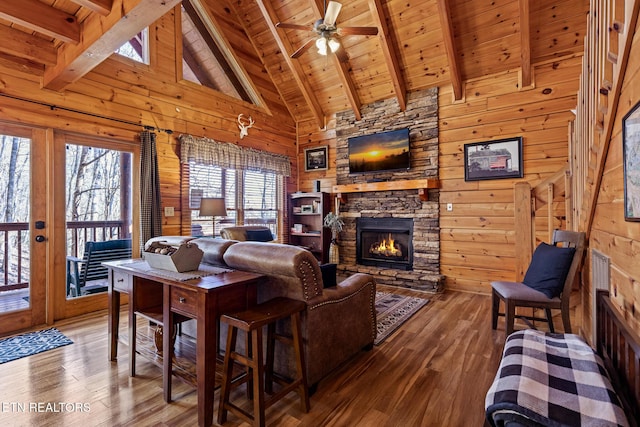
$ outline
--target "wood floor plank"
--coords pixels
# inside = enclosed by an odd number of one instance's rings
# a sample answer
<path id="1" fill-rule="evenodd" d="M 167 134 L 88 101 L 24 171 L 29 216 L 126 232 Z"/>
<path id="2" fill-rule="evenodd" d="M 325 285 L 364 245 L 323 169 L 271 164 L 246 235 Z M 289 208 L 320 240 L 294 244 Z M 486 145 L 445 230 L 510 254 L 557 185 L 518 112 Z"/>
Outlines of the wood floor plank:
<path id="1" fill-rule="evenodd" d="M 425 294 L 411 290 L 379 286 L 380 290 L 429 298 L 430 302 L 384 342 L 370 351 L 361 353 L 319 384 L 316 393 L 311 396 L 311 411 L 306 414 L 301 411 L 297 395 L 292 393 L 267 410 L 267 424 L 275 426 L 481 426 L 484 422 L 484 397 L 498 366 L 504 340 L 504 326 L 501 322 L 497 331 L 490 330 L 490 297 L 471 293 L 447 292 L 437 295 Z M 128 377 L 128 358 L 126 344 L 120 343 L 118 362 L 109 362 L 107 355 L 107 313 L 99 313 L 62 321 L 55 326 L 72 340 L 74 344 L 0 365 L 0 401 L 3 405 L 0 417 L 0 425 L 64 426 L 182 426 L 197 425 L 197 396 L 193 387 L 177 379 L 173 380 L 174 402 L 167 404 L 163 401 L 161 369 L 141 356 L 137 358 L 137 377 Z M 53 402 L 65 405 L 74 404 L 89 411 L 56 412 L 28 410 L 31 402 Z M 248 426 L 231 414 L 226 426 Z M 123 311 L 121 323 L 122 333 L 126 333 L 126 315 Z M 241 386 L 235 393 L 242 399 L 244 392 Z M 22 412 L 17 404 L 27 405 Z"/>

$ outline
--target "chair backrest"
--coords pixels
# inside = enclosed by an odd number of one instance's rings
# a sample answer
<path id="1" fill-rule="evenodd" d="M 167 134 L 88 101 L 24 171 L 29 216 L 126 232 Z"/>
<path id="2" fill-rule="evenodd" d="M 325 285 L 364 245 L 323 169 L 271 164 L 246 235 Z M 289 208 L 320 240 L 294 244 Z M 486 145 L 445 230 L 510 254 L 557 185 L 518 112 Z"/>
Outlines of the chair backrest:
<path id="1" fill-rule="evenodd" d="M 81 279 L 80 282 L 83 287 L 87 281 L 98 280 L 108 277 L 108 269 L 101 264 L 103 262 L 120 259 L 132 258 L 132 250 L 131 239 L 119 239 L 101 242 L 86 242 L 83 257 L 83 266 L 80 275 Z"/>
<path id="2" fill-rule="evenodd" d="M 566 277 L 561 297 L 563 298 L 568 298 L 577 273 L 580 267 L 582 260 L 586 243 L 586 236 L 584 232 L 561 230 L 556 229 L 553 234 L 552 243 L 554 246 L 570 247 L 576 248 L 571 265 Z"/>

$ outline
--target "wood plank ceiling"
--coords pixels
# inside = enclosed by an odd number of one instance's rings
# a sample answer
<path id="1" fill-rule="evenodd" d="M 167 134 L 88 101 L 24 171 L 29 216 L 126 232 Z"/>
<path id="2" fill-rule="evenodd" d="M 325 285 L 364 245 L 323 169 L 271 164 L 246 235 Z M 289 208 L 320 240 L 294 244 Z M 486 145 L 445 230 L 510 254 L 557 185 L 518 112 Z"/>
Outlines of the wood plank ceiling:
<path id="1" fill-rule="evenodd" d="M 320 56 L 314 46 L 296 59 L 289 58 L 291 54 L 310 39 L 316 37 L 314 32 L 279 28 L 275 25 L 280 22 L 309 26 L 324 15 L 324 0 L 199 0 L 215 22 L 221 23 L 237 58 L 259 58 L 278 91 L 283 103 L 296 121 L 313 120 L 322 128 L 328 117 L 339 111 L 353 110 L 357 120 L 361 115 L 361 106 L 381 99 L 396 98 L 400 109 L 404 109 L 408 92 L 436 86 L 452 85 L 455 100 L 464 100 L 466 80 L 508 71 L 519 71 L 521 85 L 525 87 L 536 83 L 533 65 L 563 57 L 582 54 L 589 0 L 391 0 L 340 0 L 342 7 L 336 22 L 338 27 L 373 26 L 379 28 L 376 36 L 341 35 L 339 39 L 347 61 L 341 62 L 334 55 Z M 181 0 L 21 0 L 0 2 L 0 61 L 14 63 L 41 76 L 43 88 L 61 91 L 71 85 L 110 55 L 116 48 L 178 4 Z"/>

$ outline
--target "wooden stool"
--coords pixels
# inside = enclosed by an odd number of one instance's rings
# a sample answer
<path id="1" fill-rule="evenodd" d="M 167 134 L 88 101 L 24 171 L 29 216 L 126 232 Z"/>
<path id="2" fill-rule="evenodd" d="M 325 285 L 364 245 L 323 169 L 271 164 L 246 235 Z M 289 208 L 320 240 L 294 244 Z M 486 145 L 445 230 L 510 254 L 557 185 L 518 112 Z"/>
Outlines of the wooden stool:
<path id="1" fill-rule="evenodd" d="M 230 411 L 240 418 L 256 426 L 265 426 L 265 410 L 290 392 L 297 389 L 304 412 L 308 412 L 310 407 L 300 323 L 300 312 L 305 309 L 305 302 L 282 297 L 278 297 L 239 313 L 221 316 L 221 322 L 229 325 L 226 350 L 224 358 L 223 374 L 217 423 L 222 424 L 227 420 L 227 411 Z M 297 377 L 292 382 L 274 378 L 273 369 L 275 339 L 293 346 L 296 362 Z M 229 401 L 231 386 L 241 384 L 247 381 L 247 395 L 253 398 L 253 415 Z M 291 322 L 292 337 L 287 337 L 275 332 L 276 321 L 290 316 Z M 242 355 L 235 351 L 238 329 L 246 332 L 246 355 Z M 244 365 L 248 371 L 235 381 L 232 377 L 234 362 Z M 263 328 L 267 324 L 267 350 L 266 367 L 263 361 Z M 274 380 L 285 387 L 265 400 L 264 392 L 272 392 L 272 385 Z"/>

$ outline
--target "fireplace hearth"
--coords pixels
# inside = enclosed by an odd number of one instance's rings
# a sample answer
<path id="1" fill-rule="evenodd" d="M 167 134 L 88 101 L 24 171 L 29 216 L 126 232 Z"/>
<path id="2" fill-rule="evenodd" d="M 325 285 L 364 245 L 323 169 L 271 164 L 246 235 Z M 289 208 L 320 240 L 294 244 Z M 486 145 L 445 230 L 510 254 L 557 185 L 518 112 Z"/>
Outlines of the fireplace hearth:
<path id="1" fill-rule="evenodd" d="M 403 270 L 412 270 L 413 266 L 413 219 L 407 218 L 357 218 L 356 225 L 356 263 L 363 265 Z"/>

